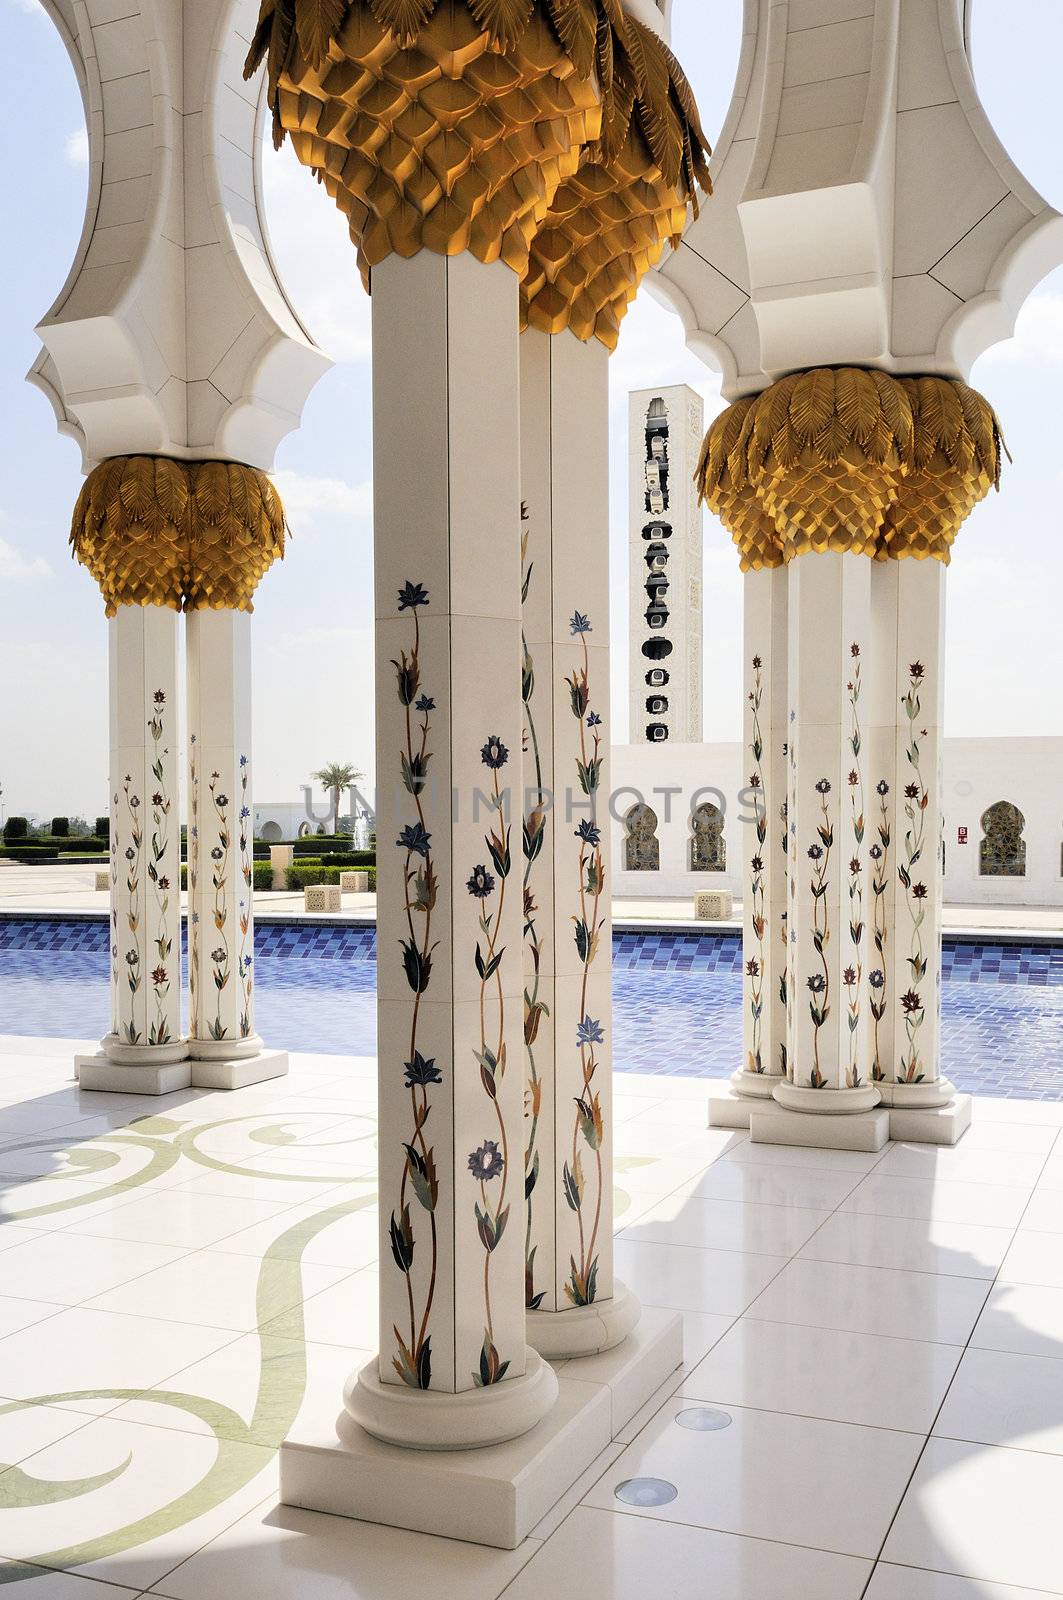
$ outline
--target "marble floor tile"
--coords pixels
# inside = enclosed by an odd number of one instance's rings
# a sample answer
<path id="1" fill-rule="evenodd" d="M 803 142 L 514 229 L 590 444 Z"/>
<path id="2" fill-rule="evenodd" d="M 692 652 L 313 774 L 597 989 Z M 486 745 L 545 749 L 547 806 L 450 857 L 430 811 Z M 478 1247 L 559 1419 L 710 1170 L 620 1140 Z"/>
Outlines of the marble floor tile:
<path id="1" fill-rule="evenodd" d="M 727 1160 L 717 1160 L 690 1188 L 690 1193 L 697 1198 L 736 1201 L 752 1204 L 805 1208 L 820 1212 L 829 1212 L 845 1202 L 859 1184 L 870 1181 L 851 1171 L 829 1169 L 824 1167 L 766 1166 Z"/>
<path id="2" fill-rule="evenodd" d="M 179 1258 L 186 1251 L 182 1246 L 86 1236 L 74 1236 L 64 1230 L 47 1234 L 27 1233 L 25 1242 L 0 1254 L 0 1292 L 72 1306 Z"/>
<path id="3" fill-rule="evenodd" d="M 153 1591 L 172 1600 L 308 1600 L 379 1600 L 397 1587 L 404 1596 L 431 1595 L 434 1600 L 494 1600 L 541 1546 L 530 1538 L 514 1552 L 503 1551 L 277 1506 L 250 1513 L 174 1570 Z"/>
<path id="4" fill-rule="evenodd" d="M 1012 1240 L 1012 1230 L 925 1218 L 896 1217 L 840 1211 L 831 1216 L 799 1252 L 799 1257 L 875 1267 L 943 1274 L 960 1277 L 993 1279 Z"/>
<path id="5" fill-rule="evenodd" d="M 1063 1349 L 1059 1358 L 971 1348 L 964 1355 L 932 1432 L 938 1436 L 1063 1455 Z"/>
<path id="6" fill-rule="evenodd" d="M 6 1600 L 132 1600 L 135 1591 L 64 1572 L 0 1561 L 0 1585 L 4 1585 Z"/>
<path id="7" fill-rule="evenodd" d="M 736 1322 L 680 1386 L 680 1395 L 708 1403 L 741 1406 L 924 1434 L 930 1428 L 962 1353 L 961 1347 L 834 1330 L 759 1322 L 746 1317 Z"/>
<path id="8" fill-rule="evenodd" d="M 954 1573 L 965 1577 L 1059 1593 L 1063 1588 L 1063 1543 L 1059 1536 L 1059 1508 L 1063 1500 L 1063 1457 L 936 1438 L 929 1440 L 882 1553 L 887 1562 Z"/>
<path id="9" fill-rule="evenodd" d="M 251 1507 L 239 1504 L 241 1496 L 253 1495 L 255 1504 L 276 1488 L 275 1461 L 270 1450 L 206 1436 L 99 1417 L 21 1463 L 29 1491 L 0 1502 L 0 1555 L 46 1567 L 59 1567 L 141 1592 Z M 33 1484 L 57 1485 L 63 1515 L 56 1516 L 56 1494 L 33 1494 Z"/>
<path id="10" fill-rule="evenodd" d="M 884 1175 L 927 1178 L 948 1181 L 994 1184 L 1032 1189 L 1037 1183 L 1045 1163 L 1044 1154 L 1037 1153 L 966 1147 L 965 1140 L 955 1147 L 947 1148 L 899 1143 L 887 1146 L 877 1169 Z"/>
<path id="11" fill-rule="evenodd" d="M 994 1584 L 978 1580 L 881 1563 L 876 1568 L 864 1600 L 1055 1600 L 1045 1592 Z"/>
<path id="12" fill-rule="evenodd" d="M 615 1243 L 614 1260 L 616 1274 L 633 1290 L 644 1304 L 737 1317 L 745 1309 L 786 1264 L 787 1257 L 701 1249 L 692 1246 L 661 1244 L 621 1238 Z"/>
<path id="13" fill-rule="evenodd" d="M 506 1593 L 506 1600 L 536 1600 L 576 1593 L 584 1600 L 646 1600 L 667 1595 L 668 1600 L 794 1600 L 805 1596 L 821 1600 L 860 1600 L 871 1564 L 867 1561 L 690 1526 L 679 1526 L 586 1506 L 574 1512 L 524 1569 Z"/>
<path id="14" fill-rule="evenodd" d="M 932 1218 L 936 1221 L 1009 1228 L 1018 1226 L 1031 1199 L 1028 1188 L 1002 1185 L 954 1182 L 909 1176 L 891 1176 L 877 1171 L 865 1177 L 841 1204 L 841 1211 L 911 1218 Z"/>
<path id="15" fill-rule="evenodd" d="M 798 1258 L 785 1266 L 748 1309 L 752 1318 L 952 1344 L 964 1344 L 984 1304 L 988 1287 L 984 1280 L 939 1274 L 902 1271 Z"/>
<path id="16" fill-rule="evenodd" d="M 54 1399 L 54 1403 L 79 1411 L 107 1412 L 123 1402 L 128 1391 L 151 1387 L 234 1339 L 234 1332 L 144 1317 L 127 1317 L 77 1306 L 0 1340 L 0 1393 L 12 1400 L 69 1395 L 70 1399 Z"/>
<path id="17" fill-rule="evenodd" d="M 646 1241 L 761 1254 L 792 1255 L 826 1220 L 831 1213 L 812 1209 L 699 1198 L 683 1191 L 660 1202 L 618 1235 L 621 1240 Z"/>
<path id="18" fill-rule="evenodd" d="M 315 1295 L 344 1277 L 344 1269 L 309 1263 L 272 1262 L 267 1272 L 257 1258 L 202 1249 L 85 1302 L 92 1309 L 242 1331 L 249 1330 L 301 1303 L 302 1295 Z"/>
<path id="19" fill-rule="evenodd" d="M 1020 1230 L 1016 1235 L 1000 1269 L 998 1282 L 1003 1283 L 1024 1283 L 1063 1288 L 1063 1232 L 1053 1233 Z"/>
<path id="20" fill-rule="evenodd" d="M 1063 1359 L 1063 1287 L 1042 1287 L 1037 1285 L 997 1283 L 992 1289 L 971 1338 L 971 1346 Z"/>
<path id="21" fill-rule="evenodd" d="M 669 1503 L 644 1511 L 625 1505 L 628 1515 L 669 1521 L 860 1557 L 876 1556 L 924 1441 L 916 1435 L 728 1406 L 732 1425 L 717 1431 L 700 1432 L 676 1424 L 676 1415 L 689 1408 L 689 1401 L 674 1397 L 614 1464 L 585 1501 L 600 1509 L 617 1510 L 616 1487 L 630 1478 L 653 1477 L 674 1485 L 678 1494 Z M 875 1496 L 852 1492 L 857 1481 L 876 1484 Z"/>
<path id="22" fill-rule="evenodd" d="M 301 1308 L 296 1306 L 262 1323 L 261 1332 L 287 1338 L 304 1338 L 316 1343 L 375 1349 L 379 1336 L 379 1298 L 376 1266 L 370 1266 L 345 1276 L 331 1287 L 306 1297 Z"/>
<path id="23" fill-rule="evenodd" d="M 73 1221 L 65 1231 L 69 1235 L 92 1235 L 118 1241 L 164 1242 L 190 1249 L 204 1248 L 270 1219 L 290 1208 L 278 1203 L 169 1189 L 141 1197 L 85 1221 Z"/>
<path id="24" fill-rule="evenodd" d="M 883 1152 L 846 1151 L 751 1142 L 747 1140 L 720 1157 L 721 1161 L 735 1162 L 760 1167 L 790 1167 L 865 1174 L 875 1169 L 883 1159 Z"/>
<path id="25" fill-rule="evenodd" d="M 1030 1231 L 1063 1234 L 1063 1194 L 1039 1186 L 1032 1195 L 1021 1219 L 1019 1226 L 1022 1232 Z"/>

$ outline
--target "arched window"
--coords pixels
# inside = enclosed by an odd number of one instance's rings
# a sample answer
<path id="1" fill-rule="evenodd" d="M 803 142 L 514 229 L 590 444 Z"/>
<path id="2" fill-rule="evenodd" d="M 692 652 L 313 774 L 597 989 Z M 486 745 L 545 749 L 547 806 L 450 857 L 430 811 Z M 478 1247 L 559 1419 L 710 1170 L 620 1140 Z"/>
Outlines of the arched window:
<path id="1" fill-rule="evenodd" d="M 723 814 L 718 807 L 710 803 L 703 803 L 697 807 L 691 818 L 692 831 L 689 850 L 691 872 L 722 872 L 726 870 L 726 847 L 723 834 L 724 824 Z"/>
<path id="2" fill-rule="evenodd" d="M 658 871 L 660 864 L 660 847 L 656 832 L 658 819 L 653 809 L 644 804 L 637 804 L 628 811 L 624 819 L 626 834 L 624 845 L 624 868 L 628 871 Z"/>
<path id="3" fill-rule="evenodd" d="M 1025 818 L 1022 812 L 1010 802 L 1000 801 L 988 808 L 981 818 L 983 836 L 980 843 L 979 860 L 980 875 L 988 877 L 1023 877 L 1026 873 L 1026 844 L 1022 836 L 1025 825 Z"/>
<path id="4" fill-rule="evenodd" d="M 262 825 L 260 836 L 264 841 L 273 842 L 280 842 L 283 838 L 283 832 L 280 826 L 276 821 L 271 820 Z"/>

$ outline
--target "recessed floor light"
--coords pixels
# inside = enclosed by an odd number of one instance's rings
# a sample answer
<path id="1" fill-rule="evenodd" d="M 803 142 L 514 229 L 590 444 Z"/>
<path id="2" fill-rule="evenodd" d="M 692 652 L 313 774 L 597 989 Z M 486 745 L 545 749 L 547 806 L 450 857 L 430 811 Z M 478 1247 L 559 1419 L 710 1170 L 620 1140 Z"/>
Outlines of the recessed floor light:
<path id="1" fill-rule="evenodd" d="M 693 1407 L 679 1412 L 674 1419 L 677 1425 L 692 1431 L 719 1431 L 732 1425 L 733 1418 L 724 1411 L 707 1407 Z"/>
<path id="2" fill-rule="evenodd" d="M 626 1504 L 642 1507 L 660 1506 L 669 1503 L 677 1498 L 678 1490 L 671 1482 L 656 1478 L 633 1478 L 620 1483 L 614 1491 L 614 1497 Z"/>

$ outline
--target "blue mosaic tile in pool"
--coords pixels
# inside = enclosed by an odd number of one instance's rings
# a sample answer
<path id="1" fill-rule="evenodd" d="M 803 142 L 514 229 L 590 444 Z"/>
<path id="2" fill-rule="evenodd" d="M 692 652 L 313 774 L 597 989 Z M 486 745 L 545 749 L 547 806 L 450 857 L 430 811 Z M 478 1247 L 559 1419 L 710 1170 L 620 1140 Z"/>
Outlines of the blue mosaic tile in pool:
<path id="1" fill-rule="evenodd" d="M 943 1048 L 945 1070 L 959 1088 L 1012 1097 L 1063 1100 L 1063 946 L 979 944 L 946 940 L 943 952 Z M 724 932 L 621 932 L 614 935 L 614 1055 L 618 1069 L 695 1076 L 724 1076 L 733 1070 L 741 1051 L 741 943 L 736 934 Z M 375 931 L 372 927 L 262 924 L 256 929 L 257 1020 L 260 1033 L 274 1047 L 362 1055 L 376 1052 Z M 0 919 L 0 1033 L 93 1038 L 106 1031 L 108 926 L 102 920 Z"/>

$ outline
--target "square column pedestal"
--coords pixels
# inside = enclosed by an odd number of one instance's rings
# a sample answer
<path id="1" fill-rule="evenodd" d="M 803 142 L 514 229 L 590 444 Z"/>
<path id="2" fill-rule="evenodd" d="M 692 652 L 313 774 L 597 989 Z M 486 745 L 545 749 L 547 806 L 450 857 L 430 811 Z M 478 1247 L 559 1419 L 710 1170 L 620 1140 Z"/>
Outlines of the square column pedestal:
<path id="1" fill-rule="evenodd" d="M 281 1449 L 281 1493 L 286 1503 L 504 1547 L 515 1546 L 603 1448 L 640 1395 L 642 1402 L 682 1359 L 676 1317 L 664 1313 L 639 1342 L 594 1359 L 616 1364 L 562 1381 L 527 1341 L 525 1299 L 525 1122 L 522 834 L 523 759 L 519 280 L 507 265 L 422 252 L 408 261 L 392 256 L 373 268 L 374 528 L 375 532 L 380 1320 L 379 1355 L 337 1394 L 338 1424 L 321 1437 L 294 1436 Z M 583 670 L 579 639 L 563 663 L 566 674 Z"/>

